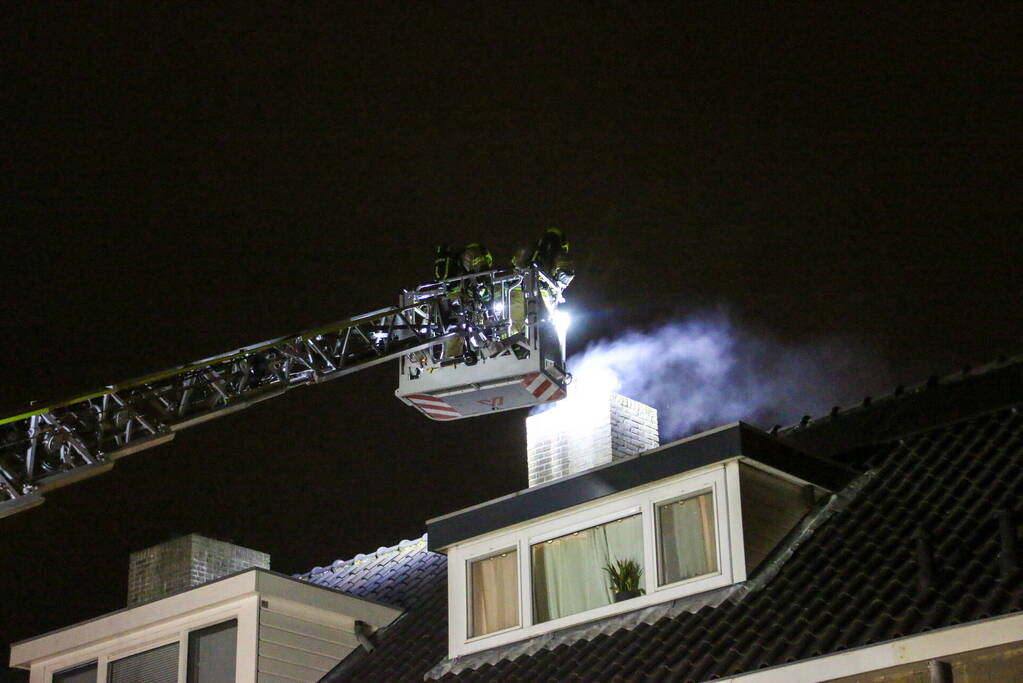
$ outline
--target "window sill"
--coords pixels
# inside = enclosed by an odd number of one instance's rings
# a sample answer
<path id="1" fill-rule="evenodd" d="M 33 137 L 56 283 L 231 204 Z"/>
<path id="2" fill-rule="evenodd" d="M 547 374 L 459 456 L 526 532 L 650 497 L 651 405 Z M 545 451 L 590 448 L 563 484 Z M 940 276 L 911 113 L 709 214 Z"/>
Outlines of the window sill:
<path id="1" fill-rule="evenodd" d="M 522 628 L 521 625 L 517 625 L 511 627 L 490 633 L 472 637 L 466 640 L 466 644 L 470 644 L 494 638 L 506 634 L 519 632 Z"/>

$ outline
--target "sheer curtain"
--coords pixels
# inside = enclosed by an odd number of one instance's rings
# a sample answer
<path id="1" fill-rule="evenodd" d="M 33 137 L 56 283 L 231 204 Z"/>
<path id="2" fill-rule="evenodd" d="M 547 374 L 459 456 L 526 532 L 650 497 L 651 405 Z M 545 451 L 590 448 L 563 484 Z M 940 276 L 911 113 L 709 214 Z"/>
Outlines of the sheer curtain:
<path id="1" fill-rule="evenodd" d="M 717 556 L 714 523 L 713 499 L 710 492 L 659 506 L 658 513 L 661 571 L 660 586 L 717 571 Z"/>
<path id="2" fill-rule="evenodd" d="M 641 515 L 637 514 L 610 523 L 583 530 L 532 546 L 532 565 L 534 620 L 539 623 L 609 604 L 613 599 L 608 584 L 607 575 L 603 568 L 610 562 L 631 558 L 643 566 L 643 548 Z"/>
<path id="3" fill-rule="evenodd" d="M 499 555 L 471 562 L 472 613 L 470 637 L 491 633 L 518 625 L 518 605 L 517 552 L 513 549 Z"/>

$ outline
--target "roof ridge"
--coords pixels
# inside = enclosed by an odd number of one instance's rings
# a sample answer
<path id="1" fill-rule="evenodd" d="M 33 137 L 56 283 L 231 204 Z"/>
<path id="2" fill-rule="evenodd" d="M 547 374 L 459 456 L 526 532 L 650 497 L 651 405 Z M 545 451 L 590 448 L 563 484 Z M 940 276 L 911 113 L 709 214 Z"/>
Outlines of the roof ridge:
<path id="1" fill-rule="evenodd" d="M 938 387 L 951 387 L 970 379 L 981 377 L 990 373 L 1023 363 L 1023 352 L 1010 356 L 1000 355 L 994 360 L 975 368 L 967 364 L 958 371 L 947 373 L 943 375 L 930 375 L 926 380 L 907 386 L 898 384 L 891 393 L 875 397 L 868 395 L 860 403 L 843 407 L 836 405 L 826 414 L 817 416 L 804 415 L 800 421 L 787 426 L 775 425 L 768 432 L 773 436 L 792 434 L 827 420 L 888 405 L 892 402 Z"/>
<path id="2" fill-rule="evenodd" d="M 335 572 L 344 568 L 358 565 L 368 561 L 378 559 L 385 555 L 402 551 L 417 545 L 425 545 L 427 541 L 427 533 L 420 537 L 413 539 L 403 539 L 393 546 L 380 546 L 377 550 L 370 553 L 360 553 L 349 559 L 339 559 L 325 567 L 318 566 L 305 573 L 295 575 L 299 577 L 308 577 L 328 571 Z"/>

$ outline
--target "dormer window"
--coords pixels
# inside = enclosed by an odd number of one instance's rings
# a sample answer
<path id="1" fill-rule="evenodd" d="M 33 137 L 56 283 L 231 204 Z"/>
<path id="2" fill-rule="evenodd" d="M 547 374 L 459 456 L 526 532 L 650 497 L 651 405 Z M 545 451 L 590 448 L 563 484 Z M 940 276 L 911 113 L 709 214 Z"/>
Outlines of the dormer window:
<path id="1" fill-rule="evenodd" d="M 470 637 L 478 637 L 519 626 L 518 567 L 517 552 L 515 548 L 509 548 L 496 554 L 471 561 L 469 572 L 469 585 L 471 608 L 469 632 Z"/>
<path id="2" fill-rule="evenodd" d="M 825 491 L 842 482 L 849 473 L 829 462 L 795 453 L 759 431 L 737 423 L 641 454 L 428 522 L 430 545 L 448 554 L 449 656 L 457 657 L 714 590 L 745 580 Z M 624 561 L 632 565 L 634 582 L 612 585 L 607 568 Z"/>
<path id="3" fill-rule="evenodd" d="M 713 589 L 745 578 L 741 551 L 732 546 L 742 540 L 728 529 L 727 466 L 719 465 L 609 497 L 598 504 L 569 509 L 452 549 L 448 555 L 451 586 L 452 632 L 458 631 L 456 653 L 467 653 L 701 591 Z M 613 591 L 606 568 L 629 559 L 641 569 L 637 594 Z"/>
<path id="4" fill-rule="evenodd" d="M 663 586 L 718 572 L 716 533 L 712 494 L 705 492 L 661 503 L 656 506 L 659 586 Z"/>
<path id="5" fill-rule="evenodd" d="M 641 514 L 637 513 L 539 542 L 531 546 L 534 623 L 542 623 L 610 604 L 615 600 L 608 585 L 608 577 L 605 569 L 610 563 L 629 559 L 643 565 L 644 552 Z"/>

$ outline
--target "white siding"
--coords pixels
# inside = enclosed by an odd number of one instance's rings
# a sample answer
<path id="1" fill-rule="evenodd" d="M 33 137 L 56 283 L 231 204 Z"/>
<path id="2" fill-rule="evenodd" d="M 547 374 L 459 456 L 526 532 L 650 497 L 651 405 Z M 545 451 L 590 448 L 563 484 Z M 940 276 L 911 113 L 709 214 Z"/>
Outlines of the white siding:
<path id="1" fill-rule="evenodd" d="M 757 567 L 806 513 L 810 507 L 800 486 L 744 464 L 740 468 L 740 487 L 747 576 Z"/>
<path id="2" fill-rule="evenodd" d="M 258 657 L 258 681 L 302 681 L 314 683 L 359 645 L 353 632 L 342 628 L 314 621 L 303 615 L 288 614 L 272 607 L 260 609 Z"/>

